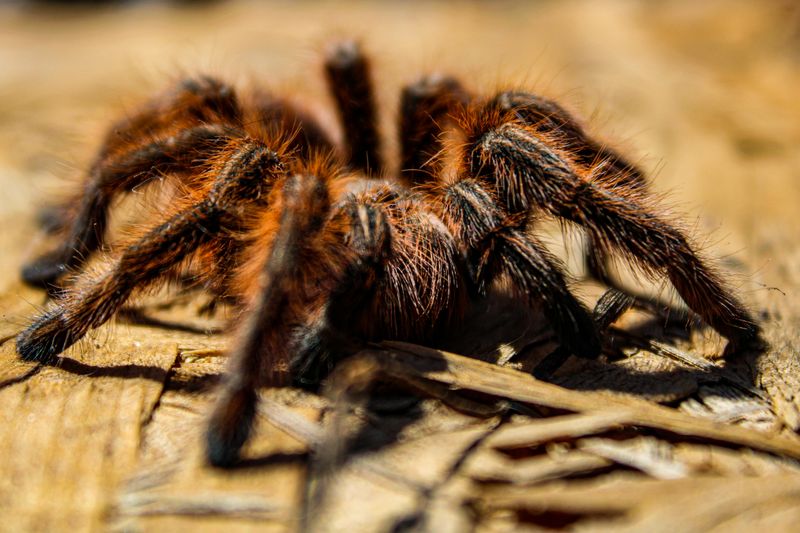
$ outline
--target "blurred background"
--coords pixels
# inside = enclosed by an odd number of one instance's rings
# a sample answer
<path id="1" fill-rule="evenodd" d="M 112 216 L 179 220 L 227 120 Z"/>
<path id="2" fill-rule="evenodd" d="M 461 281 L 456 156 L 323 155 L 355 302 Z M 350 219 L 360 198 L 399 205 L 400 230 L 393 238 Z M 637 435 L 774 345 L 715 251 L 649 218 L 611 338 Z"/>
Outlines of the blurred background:
<path id="1" fill-rule="evenodd" d="M 324 110 L 328 106 L 319 67 L 319 52 L 326 42 L 339 37 L 358 37 L 373 56 L 385 129 L 392 129 L 399 86 L 422 73 L 438 70 L 461 76 L 471 87 L 485 91 L 518 86 L 554 97 L 584 118 L 591 131 L 618 147 L 652 173 L 655 190 L 670 192 L 670 201 L 697 223 L 700 244 L 746 261 L 766 234 L 796 226 L 800 193 L 800 101 L 800 4 L 791 0 L 690 1 L 572 0 L 523 2 L 100 2 L 11 2 L 0 5 L 0 167 L 1 267 L 11 273 L 34 244 L 29 230 L 35 207 L 61 186 L 60 178 L 78 175 L 92 155 L 104 126 L 182 73 L 206 72 L 244 85 L 253 84 L 308 97 Z M 759 254 L 758 270 L 766 258 Z"/>

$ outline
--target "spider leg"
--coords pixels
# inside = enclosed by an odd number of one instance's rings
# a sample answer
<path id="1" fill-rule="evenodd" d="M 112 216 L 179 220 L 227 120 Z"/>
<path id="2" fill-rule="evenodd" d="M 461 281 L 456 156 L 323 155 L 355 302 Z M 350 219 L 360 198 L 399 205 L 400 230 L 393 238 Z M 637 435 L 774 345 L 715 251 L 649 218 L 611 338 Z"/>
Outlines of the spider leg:
<path id="1" fill-rule="evenodd" d="M 429 75 L 403 88 L 401 96 L 399 122 L 399 131 L 401 150 L 400 173 L 412 186 L 430 181 L 437 170 L 435 162 L 443 147 L 442 135 L 450 114 L 457 103 L 465 103 L 468 97 L 467 93 L 456 79 L 439 75 Z"/>
<path id="2" fill-rule="evenodd" d="M 336 266 L 336 283 L 330 289 L 325 302 L 297 340 L 297 346 L 290 362 L 293 378 L 297 384 L 317 384 L 333 367 L 339 355 L 353 353 L 360 345 L 364 332 L 360 331 L 359 320 L 374 298 L 379 279 L 384 273 L 384 264 L 391 242 L 389 224 L 379 205 L 354 196 L 349 196 L 334 207 L 320 246 L 320 250 L 341 248 L 343 243 L 347 250 L 342 252 Z"/>
<path id="3" fill-rule="evenodd" d="M 240 125 L 242 114 L 237 94 L 232 87 L 212 77 L 202 75 L 181 80 L 164 93 L 148 101 L 135 113 L 116 122 L 108 129 L 94 161 L 94 165 L 102 164 L 107 157 L 129 150 L 132 144 L 139 144 L 142 138 L 151 138 L 167 131 L 174 131 L 177 125 L 183 128 L 211 124 Z"/>
<path id="4" fill-rule="evenodd" d="M 600 143 L 588 135 L 575 117 L 556 102 L 534 94 L 516 91 L 499 92 L 487 105 L 498 107 L 501 111 L 513 113 L 514 117 L 522 123 L 533 128 L 538 132 L 557 137 L 573 156 L 574 162 L 586 168 L 598 168 L 595 178 L 611 188 L 622 187 L 628 189 L 640 190 L 647 187 L 647 180 L 644 172 L 613 149 Z"/>
<path id="5" fill-rule="evenodd" d="M 335 100 L 349 153 L 349 164 L 355 169 L 361 170 L 367 174 L 380 174 L 384 165 L 380 154 L 380 141 L 374 91 L 370 75 L 370 64 L 357 43 L 352 41 L 338 43 L 328 52 L 325 63 L 325 70 L 329 90 Z"/>
<path id="6" fill-rule="evenodd" d="M 28 284 L 45 287 L 52 286 L 67 270 L 80 266 L 88 256 L 102 245 L 108 206 L 116 193 L 129 190 L 164 172 L 175 172 L 181 169 L 189 170 L 204 139 L 208 143 L 215 134 L 212 130 L 221 126 L 205 126 L 206 123 L 227 124 L 239 124 L 241 113 L 236 95 L 231 87 L 207 75 L 182 80 L 166 94 L 147 103 L 138 113 L 117 122 L 110 127 L 90 169 L 81 196 L 52 211 L 60 220 L 51 221 L 50 227 L 60 227 L 65 236 L 60 247 L 32 261 L 23 268 L 22 279 Z M 143 144 L 142 138 L 152 140 Z M 184 155 L 180 150 L 188 150 Z"/>
<path id="7" fill-rule="evenodd" d="M 570 151 L 575 163 L 587 169 L 593 169 L 595 179 L 610 189 L 622 188 L 639 191 L 645 191 L 648 184 L 644 172 L 613 149 L 600 143 L 589 136 L 576 118 L 558 103 L 535 94 L 518 91 L 504 91 L 495 96 L 488 105 L 513 114 L 516 119 L 540 132 L 558 139 L 563 147 Z M 613 279 L 609 271 L 609 251 L 603 247 L 603 243 L 587 235 L 584 260 L 587 272 L 591 277 L 608 286 L 621 290 Z"/>
<path id="8" fill-rule="evenodd" d="M 485 179 L 493 181 L 499 196 L 512 213 L 529 212 L 534 208 L 540 208 L 556 216 L 578 224 L 604 245 L 616 249 L 650 273 L 664 273 L 689 307 L 702 317 L 704 321 L 730 340 L 734 347 L 758 337 L 759 328 L 743 305 L 726 287 L 715 270 L 697 256 L 684 234 L 661 218 L 643 195 L 629 189 L 608 189 L 590 178 L 582 179 L 575 171 L 564 154 L 548 145 L 542 136 L 518 123 L 506 122 L 484 131 L 474 142 L 468 156 L 470 167 Z"/>
<path id="9" fill-rule="evenodd" d="M 36 214 L 36 221 L 39 227 L 48 235 L 55 235 L 63 231 L 66 226 L 69 222 L 70 213 L 67 205 L 63 204 L 52 204 L 42 206 Z"/>
<path id="10" fill-rule="evenodd" d="M 263 93 L 257 93 L 254 98 L 251 111 L 254 116 L 254 122 L 267 130 L 268 136 L 275 137 L 284 135 L 288 132 L 297 132 L 289 141 L 289 147 L 298 151 L 300 157 L 307 160 L 317 153 L 336 153 L 336 146 L 326 131 L 310 114 L 294 105 L 287 100 Z"/>
<path id="11" fill-rule="evenodd" d="M 457 240 L 466 244 L 468 264 L 475 282 L 482 292 L 493 281 L 502 274 L 506 275 L 515 291 L 533 306 L 543 302 L 543 311 L 556 333 L 562 345 L 575 355 L 586 358 L 594 358 L 599 355 L 601 347 L 594 324 L 588 311 L 570 292 L 557 260 L 540 244 L 525 231 L 524 222 L 504 215 L 499 208 L 496 199 L 475 180 L 463 179 L 444 189 L 442 210 L 446 221 L 453 231 Z"/>
<path id="12" fill-rule="evenodd" d="M 557 336 L 563 345 L 575 355 L 584 358 L 595 358 L 600 354 L 601 346 L 593 320 L 586 308 L 571 294 L 562 273 L 562 269 L 557 260 L 538 242 L 523 231 L 508 229 L 498 241 L 498 253 L 503 258 L 502 269 L 508 275 L 517 291 L 538 302 L 542 302 L 544 315 L 554 327 Z"/>
<path id="13" fill-rule="evenodd" d="M 505 111 L 512 112 L 517 119 L 539 132 L 553 136 L 570 152 L 574 163 L 591 172 L 595 181 L 610 190 L 619 189 L 645 193 L 649 185 L 644 172 L 612 148 L 602 144 L 588 135 L 576 118 L 556 102 L 531 93 L 508 91 L 497 95 L 490 103 Z M 585 233 L 584 265 L 588 276 L 612 289 L 629 294 L 640 306 L 644 305 L 657 313 L 672 317 L 674 321 L 687 323 L 689 318 L 685 311 L 673 308 L 667 303 L 634 293 L 620 285 L 611 274 L 610 263 L 611 252 L 602 240 L 594 238 L 590 232 Z"/>
<path id="14" fill-rule="evenodd" d="M 285 386 L 293 375 L 297 381 L 319 363 L 320 353 L 343 348 L 330 345 L 338 332 L 351 333 L 353 315 L 363 309 L 358 305 L 370 295 L 377 276 L 377 269 L 389 239 L 388 226 L 378 210 L 351 200 L 334 207 L 332 215 L 326 220 L 326 216 L 331 210 L 324 181 L 312 175 L 300 174 L 286 180 L 282 193 L 280 215 L 267 258 L 262 267 L 253 293 L 257 295 L 248 307 L 237 344 L 232 351 L 229 371 L 210 421 L 206 439 L 209 461 L 216 466 L 229 466 L 238 460 L 240 450 L 249 435 L 256 411 L 258 386 Z M 329 279 L 329 283 L 317 279 L 318 291 L 309 292 L 304 285 L 311 284 L 307 265 L 313 265 L 317 271 L 330 271 L 320 277 Z"/>
<path id="15" fill-rule="evenodd" d="M 290 342 L 293 315 L 289 306 L 293 287 L 292 274 L 297 272 L 301 246 L 304 239 L 309 239 L 318 229 L 328 208 L 327 192 L 320 181 L 313 177 L 300 175 L 287 179 L 282 189 L 279 225 L 271 244 L 271 249 L 260 274 L 256 291 L 259 295 L 247 308 L 241 334 L 237 336 L 238 344 L 232 349 L 229 370 L 211 418 L 207 435 L 207 452 L 211 463 L 220 466 L 231 465 L 238 457 L 238 453 L 248 436 L 256 410 L 257 388 L 260 384 L 281 385 L 287 381 L 289 372 L 287 346 Z"/>
<path id="16" fill-rule="evenodd" d="M 282 171 L 282 165 L 276 153 L 253 141 L 242 140 L 232 142 L 214 171 L 214 184 L 200 199 L 190 198 L 177 205 L 166 221 L 151 228 L 135 243 L 124 250 L 111 267 L 98 277 L 81 284 L 82 280 L 50 309 L 17 337 L 17 351 L 26 360 L 49 361 L 84 336 L 87 331 L 104 323 L 124 304 L 134 290 L 142 288 L 162 278 L 199 246 L 212 240 L 225 232 L 227 228 L 236 228 L 239 221 L 242 204 L 265 195 L 275 175 Z"/>
<path id="17" fill-rule="evenodd" d="M 220 214 L 210 203 L 201 202 L 172 216 L 167 222 L 152 229 L 137 243 L 125 250 L 112 269 L 86 287 L 71 292 L 54 307 L 40 317 L 17 337 L 17 351 L 25 360 L 49 361 L 84 336 L 87 331 L 104 323 L 123 305 L 133 290 L 155 280 L 188 255 L 191 251 L 211 237 L 218 228 L 216 219 Z"/>
<path id="18" fill-rule="evenodd" d="M 26 283 L 37 286 L 49 286 L 69 270 L 80 267 L 91 254 L 102 246 L 108 215 L 108 209 L 115 196 L 123 192 L 128 192 L 149 181 L 169 173 L 187 172 L 196 167 L 198 159 L 211 147 L 222 144 L 231 134 L 230 128 L 210 125 L 196 127 L 180 131 L 174 135 L 142 145 L 95 166 L 78 202 L 77 211 L 68 223 L 65 236 L 58 248 L 35 259 L 22 268 L 22 278 Z"/>

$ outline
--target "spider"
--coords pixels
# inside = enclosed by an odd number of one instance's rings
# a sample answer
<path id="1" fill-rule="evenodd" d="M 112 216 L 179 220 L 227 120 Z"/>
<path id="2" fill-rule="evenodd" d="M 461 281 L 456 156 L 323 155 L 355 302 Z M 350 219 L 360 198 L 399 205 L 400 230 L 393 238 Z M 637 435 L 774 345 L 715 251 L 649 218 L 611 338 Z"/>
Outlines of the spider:
<path id="1" fill-rule="evenodd" d="M 357 43 L 343 42 L 327 51 L 324 64 L 327 82 L 338 113 L 343 140 L 335 143 L 324 127 L 299 105 L 262 92 L 242 99 L 233 88 L 213 78 L 200 76 L 179 83 L 110 128 L 72 209 L 57 210 L 63 245 L 24 267 L 22 277 L 27 283 L 60 288 L 51 306 L 17 337 L 17 353 L 26 360 L 53 362 L 58 354 L 112 317 L 134 293 L 178 277 L 188 269 L 195 281 L 237 308 L 228 370 L 207 430 L 207 454 L 212 465 L 231 465 L 237 461 L 255 417 L 258 387 L 316 383 L 339 360 L 370 340 L 392 339 L 428 343 L 461 319 L 470 302 L 500 280 L 520 299 L 544 313 L 565 353 L 595 359 L 602 349 L 597 327 L 588 309 L 571 294 L 563 267 L 532 233 L 533 225 L 545 215 L 580 225 L 591 238 L 590 262 L 600 277 L 609 253 L 617 252 L 652 276 L 665 276 L 692 310 L 729 341 L 729 352 L 758 338 L 759 328 L 741 302 L 726 288 L 713 266 L 697 257 L 684 234 L 668 222 L 648 195 L 645 176 L 619 154 L 588 136 L 575 118 L 557 103 L 525 92 L 509 91 L 486 97 L 470 93 L 454 78 L 430 74 L 402 89 L 399 117 L 400 169 L 392 172 L 382 154 L 369 61 Z M 168 192 L 153 200 L 160 218 L 116 249 L 98 274 L 81 269 L 85 260 L 103 245 L 111 200 L 148 182 Z M 69 271 L 77 273 L 71 282 L 58 281 Z"/>

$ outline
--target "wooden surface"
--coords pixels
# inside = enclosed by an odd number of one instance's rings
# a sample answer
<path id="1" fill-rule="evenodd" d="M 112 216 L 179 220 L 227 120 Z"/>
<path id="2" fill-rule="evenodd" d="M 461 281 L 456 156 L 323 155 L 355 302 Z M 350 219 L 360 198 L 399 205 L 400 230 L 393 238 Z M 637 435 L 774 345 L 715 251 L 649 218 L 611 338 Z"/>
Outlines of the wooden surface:
<path id="1" fill-rule="evenodd" d="M 611 0 L 493 4 L 231 3 L 188 8 L 145 4 L 95 12 L 2 6 L 0 10 L 0 403 L 0 530 L 295 530 L 304 525 L 312 531 L 520 531 L 546 527 L 589 530 L 680 531 L 793 530 L 800 519 L 800 358 L 798 351 L 800 268 L 800 174 L 800 13 L 793 2 L 644 2 Z M 721 258 L 729 280 L 762 320 L 770 348 L 721 366 L 721 343 L 713 335 L 641 326 L 646 317 L 632 313 L 617 326 L 635 334 L 619 361 L 571 362 L 547 385 L 525 373 L 547 349 L 543 322 L 499 298 L 475 312 L 446 348 L 477 359 L 397 344 L 375 348 L 339 370 L 324 396 L 296 390 L 264 391 L 261 414 L 242 466 L 226 472 L 204 464 L 199 438 L 224 362 L 225 334 L 204 332 L 225 322 L 198 317 L 196 301 L 178 302 L 167 292 L 140 302 L 152 326 L 117 319 L 68 351 L 56 367 L 42 367 L 17 360 L 12 338 L 46 302 L 43 294 L 18 282 L 19 264 L 48 245 L 34 223 L 37 207 L 69 185 L 86 165 L 105 124 L 181 72 L 210 72 L 242 84 L 257 83 L 313 98 L 326 108 L 316 53 L 330 37 L 356 35 L 374 54 L 386 129 L 391 127 L 398 85 L 427 70 L 454 72 L 482 91 L 518 84 L 557 98 L 588 119 L 590 129 L 631 154 L 654 175 L 653 186 L 683 218 L 707 255 Z M 386 391 L 367 401 L 352 385 L 371 375 L 387 376 L 425 394 L 419 403 Z M 563 241 L 545 226 L 549 242 L 566 257 L 579 278 L 577 237 Z M 576 288 L 590 305 L 601 289 L 577 282 Z"/>

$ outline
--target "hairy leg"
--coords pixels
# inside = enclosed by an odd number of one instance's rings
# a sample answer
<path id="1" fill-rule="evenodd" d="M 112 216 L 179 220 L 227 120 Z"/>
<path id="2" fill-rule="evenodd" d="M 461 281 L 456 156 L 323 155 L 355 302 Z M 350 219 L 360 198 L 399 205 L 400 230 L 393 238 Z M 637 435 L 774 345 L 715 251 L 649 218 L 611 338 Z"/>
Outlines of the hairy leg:
<path id="1" fill-rule="evenodd" d="M 574 162 L 588 169 L 595 169 L 595 179 L 602 180 L 604 184 L 612 188 L 620 187 L 641 190 L 647 187 L 646 175 L 639 168 L 613 149 L 590 137 L 576 118 L 556 102 L 534 94 L 516 91 L 508 91 L 500 93 L 489 102 L 488 106 L 495 106 L 504 111 L 512 113 L 522 123 L 533 128 L 537 131 L 558 139 L 562 147 L 573 155 Z"/>
<path id="2" fill-rule="evenodd" d="M 177 127 L 186 128 L 208 124 L 222 124 L 230 126 L 237 126 L 241 125 L 242 113 L 237 94 L 231 86 L 212 77 L 202 75 L 184 79 L 175 84 L 166 91 L 145 103 L 136 112 L 117 121 L 108 129 L 95 158 L 93 166 L 101 164 L 107 157 L 120 154 L 141 143 L 143 139 L 149 139 L 169 131 L 174 131 Z"/>
<path id="3" fill-rule="evenodd" d="M 362 171 L 369 175 L 379 175 L 383 169 L 383 163 L 380 153 L 380 140 L 374 90 L 371 79 L 369 62 L 357 43 L 350 41 L 335 44 L 326 56 L 325 67 L 329 90 L 336 103 L 349 155 L 349 163 L 354 168 Z"/>
<path id="4" fill-rule="evenodd" d="M 488 106 L 494 106 L 505 112 L 512 112 L 516 119 L 538 131 L 557 139 L 562 148 L 570 152 L 574 163 L 592 171 L 592 177 L 610 189 L 621 188 L 642 191 L 647 189 L 647 180 L 644 172 L 613 149 L 590 137 L 576 118 L 558 103 L 535 94 L 518 91 L 506 91 L 498 94 L 489 102 Z M 586 269 L 589 275 L 604 284 L 616 288 L 616 284 L 609 272 L 609 251 L 603 247 L 603 243 L 594 239 L 588 233 L 584 258 Z"/>
<path id="5" fill-rule="evenodd" d="M 533 306 L 541 304 L 546 317 L 554 329 L 562 345 L 572 353 L 581 357 L 594 358 L 600 354 L 600 344 L 591 316 L 581 303 L 576 300 L 569 290 L 557 260 L 553 257 L 532 237 L 526 233 L 524 219 L 509 217 L 502 212 L 496 199 L 475 180 L 463 179 L 443 190 L 442 209 L 444 218 L 457 240 L 466 244 L 468 264 L 475 282 L 482 291 L 501 275 L 505 275 L 516 292 Z"/>
<path id="6" fill-rule="evenodd" d="M 104 165 L 108 158 L 119 156 L 130 150 L 157 138 L 168 137 L 180 129 L 186 129 L 207 124 L 239 125 L 241 121 L 241 112 L 236 94 L 232 87 L 212 77 L 199 75 L 181 80 L 166 91 L 142 105 L 136 112 L 117 121 L 108 128 L 88 173 L 89 180 L 94 175 L 98 167 Z M 71 199 L 56 209 L 51 210 L 46 223 L 51 228 L 60 228 L 68 225 L 74 212 L 70 204 L 75 200 Z"/>
<path id="7" fill-rule="evenodd" d="M 210 203 L 200 203 L 172 216 L 167 222 L 151 230 L 136 244 L 128 248 L 117 261 L 113 268 L 87 286 L 77 288 L 25 330 L 17 338 L 17 350 L 23 358 L 29 360 L 48 361 L 83 337 L 88 330 L 104 323 L 118 310 L 136 288 L 141 288 L 163 275 L 218 229 L 214 219 L 220 216 Z"/>
<path id="8" fill-rule="evenodd" d="M 280 213 L 277 231 L 271 243 L 271 249 L 253 291 L 258 296 L 244 310 L 244 320 L 231 355 L 229 369 L 210 421 L 207 437 L 207 453 L 211 463 L 220 466 L 230 465 L 238 459 L 239 450 L 248 437 L 256 409 L 258 385 L 265 384 L 280 386 L 289 381 L 289 354 L 287 348 L 291 341 L 292 321 L 297 318 L 290 307 L 290 299 L 297 281 L 294 277 L 298 270 L 298 260 L 304 240 L 312 239 L 319 228 L 329 204 L 326 187 L 316 177 L 299 175 L 288 178 L 283 185 L 280 200 Z"/>
<path id="9" fill-rule="evenodd" d="M 350 201 L 334 207 L 332 216 L 326 220 L 331 203 L 324 181 L 314 176 L 300 174 L 286 180 L 279 203 L 280 214 L 272 240 L 269 253 L 250 292 L 256 295 L 244 312 L 245 319 L 232 352 L 229 371 L 210 421 L 206 441 L 209 461 L 216 466 L 229 466 L 238 460 L 240 450 L 248 438 L 257 407 L 257 389 L 261 386 L 281 386 L 314 371 L 324 353 L 341 348 L 333 337 L 340 333 L 345 340 L 351 331 L 354 314 L 371 294 L 381 259 L 388 242 L 388 229 L 379 211 L 369 206 Z M 325 284 L 307 270 L 313 265 L 317 276 L 328 280 Z"/>
<path id="10" fill-rule="evenodd" d="M 51 286 L 64 274 L 81 266 L 91 254 L 102 246 L 107 223 L 109 206 L 116 196 L 168 173 L 186 173 L 197 169 L 197 159 L 210 153 L 224 143 L 234 131 L 221 126 L 199 126 L 177 132 L 171 136 L 138 146 L 95 166 L 77 204 L 77 209 L 67 224 L 64 238 L 58 248 L 34 260 L 23 267 L 22 278 L 27 283 L 38 286 Z"/>
<path id="11" fill-rule="evenodd" d="M 664 273 L 689 307 L 736 346 L 757 336 L 759 329 L 747 310 L 727 288 L 715 270 L 699 258 L 682 232 L 661 218 L 645 195 L 630 189 L 607 189 L 594 181 L 581 178 L 570 164 L 567 156 L 547 143 L 544 137 L 518 123 L 511 122 L 498 125 L 477 135 L 467 154 L 469 168 L 493 184 L 502 200 L 511 212 L 528 212 L 533 208 L 543 209 L 556 216 L 578 224 L 604 245 L 622 252 L 628 259 L 644 268 L 648 273 Z"/>
<path id="12" fill-rule="evenodd" d="M 101 247 L 107 223 L 108 208 L 113 198 L 165 173 L 189 172 L 204 150 L 241 119 L 237 96 L 231 87 L 213 78 L 201 76 L 183 80 L 166 93 L 145 104 L 138 112 L 115 123 L 110 127 L 90 169 L 80 195 L 63 207 L 50 210 L 60 219 L 51 221 L 51 226 L 59 227 L 64 238 L 58 248 L 41 256 L 24 266 L 22 276 L 23 281 L 34 286 L 51 287 L 67 272 L 78 267 L 96 250 Z"/>
<path id="13" fill-rule="evenodd" d="M 209 190 L 200 198 L 190 198 L 176 208 L 166 221 L 155 226 L 144 234 L 137 242 L 125 249 L 109 269 L 95 279 L 82 280 L 50 309 L 17 337 L 17 351 L 24 359 L 48 361 L 83 337 L 88 330 L 104 323 L 122 306 L 135 289 L 140 289 L 162 278 L 199 246 L 212 240 L 230 227 L 238 227 L 238 210 L 242 203 L 251 202 L 265 194 L 276 174 L 283 171 L 277 154 L 259 143 L 248 141 L 233 141 L 208 177 L 214 180 Z"/>
<path id="14" fill-rule="evenodd" d="M 401 148 L 400 175 L 412 186 L 430 182 L 437 173 L 438 167 L 436 160 L 443 148 L 442 135 L 452 112 L 457 104 L 466 102 L 469 97 L 459 82 L 453 78 L 436 75 L 430 75 L 422 78 L 404 88 L 401 95 L 399 122 L 399 133 Z"/>

